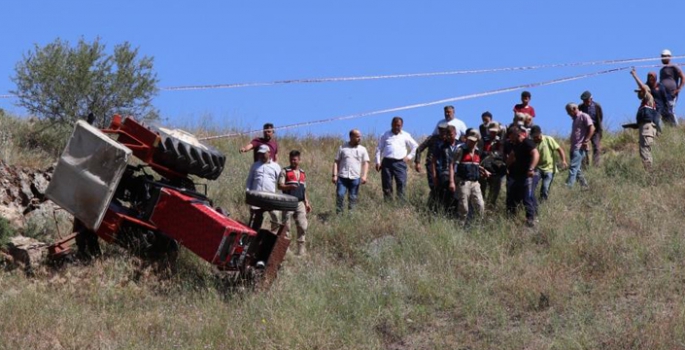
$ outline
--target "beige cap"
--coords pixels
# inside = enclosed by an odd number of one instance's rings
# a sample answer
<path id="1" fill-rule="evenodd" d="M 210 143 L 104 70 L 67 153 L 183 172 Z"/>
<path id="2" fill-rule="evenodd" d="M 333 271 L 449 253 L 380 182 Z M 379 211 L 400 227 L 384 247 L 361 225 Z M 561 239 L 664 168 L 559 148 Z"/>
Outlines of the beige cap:
<path id="1" fill-rule="evenodd" d="M 469 132 L 467 135 L 467 140 L 470 140 L 476 142 L 480 139 L 480 134 L 477 130 L 473 129 L 469 131 Z"/>
<path id="2" fill-rule="evenodd" d="M 500 131 L 500 127 L 499 123 L 495 122 L 493 122 L 488 125 L 488 131 L 493 132 L 498 132 Z"/>

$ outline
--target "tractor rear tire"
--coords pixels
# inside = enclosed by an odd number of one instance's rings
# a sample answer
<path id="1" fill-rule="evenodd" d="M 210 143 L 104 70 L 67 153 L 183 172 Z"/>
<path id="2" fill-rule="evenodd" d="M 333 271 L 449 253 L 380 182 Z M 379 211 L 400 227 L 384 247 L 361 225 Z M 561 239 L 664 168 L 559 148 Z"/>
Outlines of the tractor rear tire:
<path id="1" fill-rule="evenodd" d="M 158 132 L 161 138 L 161 142 L 158 146 L 159 151 L 155 156 L 154 160 L 159 164 L 179 173 L 194 175 L 204 179 L 213 180 L 217 179 L 221 174 L 224 168 L 226 157 L 219 151 L 212 147 L 200 142 L 192 135 L 179 130 L 170 130 L 158 127 L 152 129 Z"/>
<path id="2" fill-rule="evenodd" d="M 298 204 L 298 198 L 290 195 L 261 191 L 246 191 L 246 203 L 253 206 L 269 211 L 273 210 L 288 211 L 293 211 L 297 210 Z"/>

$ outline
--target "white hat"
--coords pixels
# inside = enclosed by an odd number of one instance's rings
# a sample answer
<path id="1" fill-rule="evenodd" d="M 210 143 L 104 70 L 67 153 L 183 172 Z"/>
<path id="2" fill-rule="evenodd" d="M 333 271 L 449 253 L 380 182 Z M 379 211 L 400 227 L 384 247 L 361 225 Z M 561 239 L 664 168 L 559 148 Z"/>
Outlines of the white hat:
<path id="1" fill-rule="evenodd" d="M 668 57 L 672 56 L 672 54 L 670 50 L 666 49 L 665 49 L 661 52 L 661 56 L 670 56 Z"/>
<path id="2" fill-rule="evenodd" d="M 257 153 L 266 153 L 270 151 L 269 147 L 266 145 L 262 145 L 258 148 Z"/>

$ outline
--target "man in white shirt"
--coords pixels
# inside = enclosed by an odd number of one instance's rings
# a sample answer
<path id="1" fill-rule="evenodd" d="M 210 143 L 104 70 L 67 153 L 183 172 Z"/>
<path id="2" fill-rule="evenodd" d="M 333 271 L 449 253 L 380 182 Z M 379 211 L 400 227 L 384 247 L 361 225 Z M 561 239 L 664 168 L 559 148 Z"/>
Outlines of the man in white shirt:
<path id="1" fill-rule="evenodd" d="M 467 128 L 465 123 L 455 117 L 454 107 L 450 105 L 444 107 L 444 119 L 440 120 L 437 124 L 433 132 L 433 135 L 439 135 L 439 125 L 447 121 L 448 125 L 452 125 L 456 128 L 457 132 L 457 142 L 465 142 L 464 138 L 466 134 Z"/>
<path id="2" fill-rule="evenodd" d="M 282 168 L 275 162 L 271 160 L 270 153 L 270 148 L 266 145 L 260 145 L 257 151 L 257 161 L 251 167 L 246 184 L 246 190 L 251 191 L 255 191 L 276 192 L 278 178 Z M 271 221 L 271 231 L 277 231 L 279 223 L 279 211 L 268 211 Z M 263 220 L 263 211 L 257 207 L 251 207 L 251 212 L 256 215 L 255 218 L 256 227 L 260 227 Z"/>
<path id="3" fill-rule="evenodd" d="M 407 163 L 414 157 L 418 144 L 409 133 L 402 131 L 403 121 L 402 117 L 393 117 L 391 125 L 391 130 L 384 133 L 379 140 L 375 156 L 376 166 L 376 171 L 381 171 L 383 192 L 385 200 L 391 200 L 393 192 L 392 185 L 392 179 L 394 178 L 396 182 L 397 194 L 398 198 L 403 199 L 407 178 Z"/>
<path id="4" fill-rule="evenodd" d="M 343 207 L 345 194 L 348 193 L 348 209 L 352 211 L 357 201 L 357 197 L 360 185 L 366 183 L 370 158 L 366 148 L 360 144 L 361 138 L 361 132 L 355 129 L 350 131 L 349 136 L 349 141 L 340 147 L 333 163 L 333 177 L 332 181 L 336 186 L 336 212 L 339 214 L 343 212 Z"/>

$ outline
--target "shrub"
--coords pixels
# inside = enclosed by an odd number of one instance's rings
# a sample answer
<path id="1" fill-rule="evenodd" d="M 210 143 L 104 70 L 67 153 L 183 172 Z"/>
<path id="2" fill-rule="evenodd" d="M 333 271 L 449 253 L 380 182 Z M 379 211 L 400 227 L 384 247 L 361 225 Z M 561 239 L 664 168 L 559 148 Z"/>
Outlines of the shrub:
<path id="1" fill-rule="evenodd" d="M 16 233 L 14 229 L 10 224 L 8 220 L 2 217 L 0 217 L 0 248 L 4 247 L 9 243 L 9 239 L 14 236 L 15 236 Z"/>

